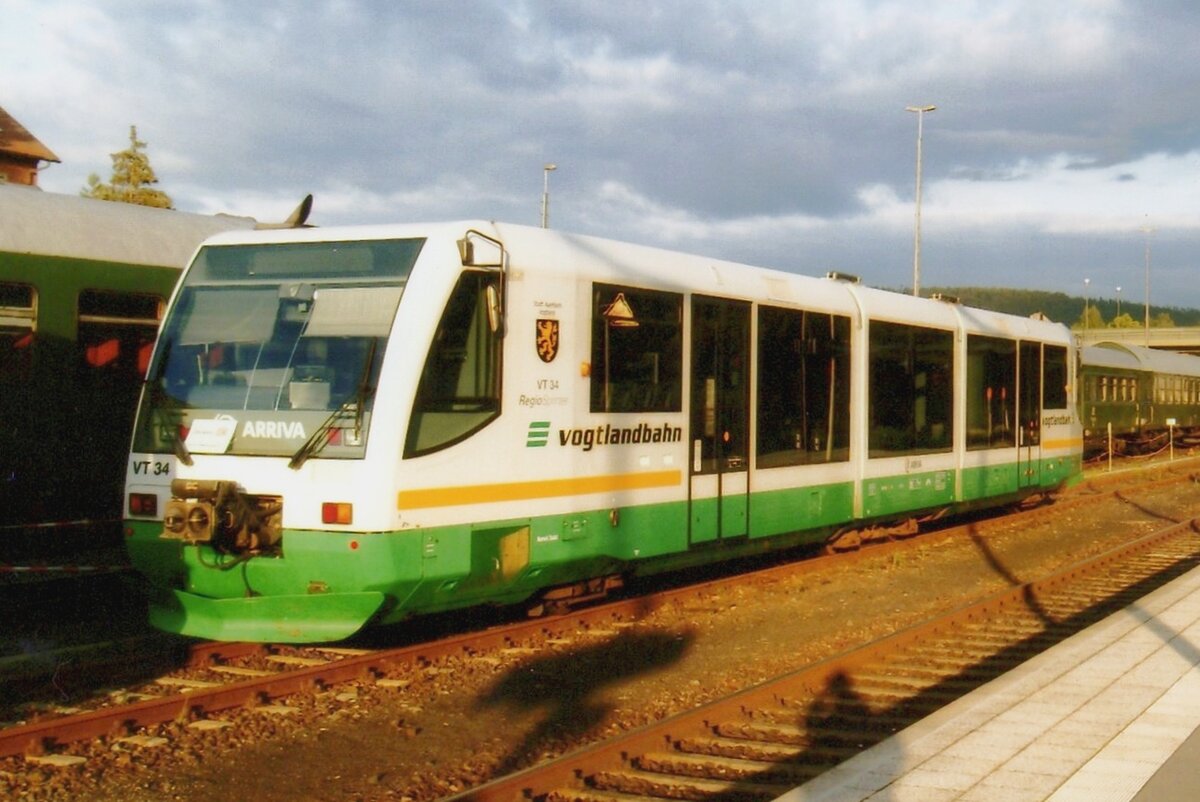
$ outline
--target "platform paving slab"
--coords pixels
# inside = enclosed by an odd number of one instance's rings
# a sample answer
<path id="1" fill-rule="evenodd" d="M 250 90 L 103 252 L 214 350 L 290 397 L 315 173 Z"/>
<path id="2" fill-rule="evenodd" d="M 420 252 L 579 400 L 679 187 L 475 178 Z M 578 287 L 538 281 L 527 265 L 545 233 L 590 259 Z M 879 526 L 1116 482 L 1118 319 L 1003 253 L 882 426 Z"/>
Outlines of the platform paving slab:
<path id="1" fill-rule="evenodd" d="M 1200 797 L 1200 643 L 1200 569 L 1195 569 L 852 759 L 778 798 L 777 802 L 889 802 L 959 800 L 967 802 L 1193 802 Z"/>

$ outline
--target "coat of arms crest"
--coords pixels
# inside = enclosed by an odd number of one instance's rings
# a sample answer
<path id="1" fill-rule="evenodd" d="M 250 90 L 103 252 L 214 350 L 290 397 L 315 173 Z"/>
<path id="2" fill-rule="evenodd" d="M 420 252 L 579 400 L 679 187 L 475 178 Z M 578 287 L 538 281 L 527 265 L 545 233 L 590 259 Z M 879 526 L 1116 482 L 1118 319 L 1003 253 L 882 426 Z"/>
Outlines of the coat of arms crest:
<path id="1" fill-rule="evenodd" d="M 539 358 L 546 363 L 552 362 L 557 355 L 559 347 L 559 321 L 555 319 L 537 319 L 536 324 L 536 348 Z"/>

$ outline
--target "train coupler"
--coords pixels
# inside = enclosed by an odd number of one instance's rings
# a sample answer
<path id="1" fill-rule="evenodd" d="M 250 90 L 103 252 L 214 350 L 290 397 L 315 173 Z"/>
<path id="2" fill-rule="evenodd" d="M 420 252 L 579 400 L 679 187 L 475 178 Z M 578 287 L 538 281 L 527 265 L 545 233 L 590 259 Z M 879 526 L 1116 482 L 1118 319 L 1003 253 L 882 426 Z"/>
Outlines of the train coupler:
<path id="1" fill-rule="evenodd" d="M 209 544 L 218 551 L 233 554 L 258 553 L 278 549 L 282 539 L 282 499 L 278 496 L 249 495 L 233 481 L 176 479 L 171 482 L 172 497 L 165 507 L 162 538 L 182 541 L 189 544 Z"/>

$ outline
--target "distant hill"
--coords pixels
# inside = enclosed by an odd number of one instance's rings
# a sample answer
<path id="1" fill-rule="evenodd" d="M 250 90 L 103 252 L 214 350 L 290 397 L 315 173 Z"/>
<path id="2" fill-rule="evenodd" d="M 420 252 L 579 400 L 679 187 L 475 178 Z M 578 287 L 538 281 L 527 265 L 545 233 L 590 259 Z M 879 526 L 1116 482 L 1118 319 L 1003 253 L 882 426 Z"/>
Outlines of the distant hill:
<path id="1" fill-rule="evenodd" d="M 1052 320 L 1071 325 L 1081 320 L 1085 303 L 1083 296 L 1070 296 L 1064 293 L 1004 288 L 964 287 L 934 287 L 926 290 L 922 294 L 940 293 L 958 298 L 963 304 L 990 310 L 1024 316 L 1040 312 Z M 1162 306 L 1151 304 L 1151 321 L 1164 312 L 1179 326 L 1200 326 L 1200 310 L 1187 308 Z M 1104 322 L 1109 323 L 1117 314 L 1117 300 L 1092 298 L 1087 301 L 1089 306 L 1098 310 Z M 1144 302 L 1124 298 L 1121 303 L 1121 313 L 1130 315 L 1138 322 L 1144 321 Z"/>

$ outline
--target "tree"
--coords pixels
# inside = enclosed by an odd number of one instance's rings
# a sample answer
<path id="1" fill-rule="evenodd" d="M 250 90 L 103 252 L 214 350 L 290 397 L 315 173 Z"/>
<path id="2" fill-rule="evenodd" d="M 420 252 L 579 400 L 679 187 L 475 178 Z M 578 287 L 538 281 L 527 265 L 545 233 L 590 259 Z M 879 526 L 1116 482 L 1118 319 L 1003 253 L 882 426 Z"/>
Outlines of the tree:
<path id="1" fill-rule="evenodd" d="M 1176 324 L 1170 313 L 1166 312 L 1158 312 L 1151 318 L 1150 327 L 1174 327 Z"/>
<path id="2" fill-rule="evenodd" d="M 137 139 L 136 126 L 130 125 L 130 147 L 125 150 L 111 154 L 113 168 L 110 183 L 102 183 L 96 173 L 89 175 L 87 187 L 80 192 L 82 196 L 101 200 L 122 202 L 165 209 L 173 209 L 173 201 L 166 193 L 148 186 L 159 182 L 145 152 L 146 143 Z"/>
<path id="3" fill-rule="evenodd" d="M 1129 313 L 1123 312 L 1121 315 L 1114 317 L 1109 326 L 1113 328 L 1140 328 L 1143 324 L 1133 318 Z"/>
<path id="4" fill-rule="evenodd" d="M 1082 312 L 1076 323 L 1072 325 L 1072 329 L 1094 329 L 1106 327 L 1101 311 L 1094 305 L 1088 305 L 1086 312 L 1086 319 Z"/>

